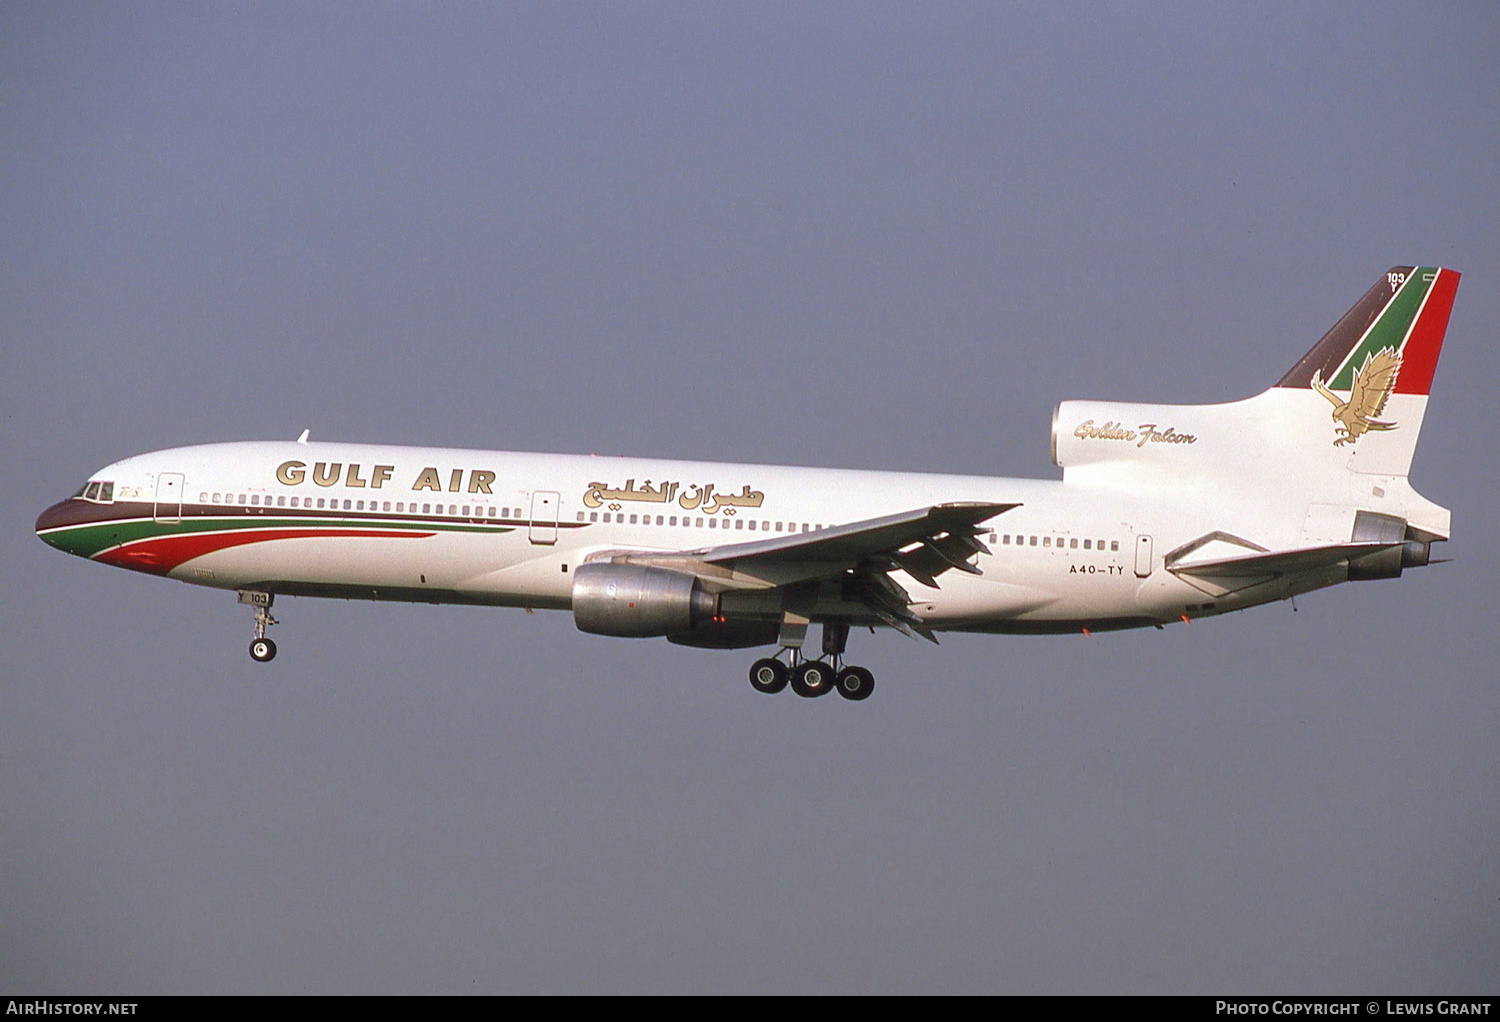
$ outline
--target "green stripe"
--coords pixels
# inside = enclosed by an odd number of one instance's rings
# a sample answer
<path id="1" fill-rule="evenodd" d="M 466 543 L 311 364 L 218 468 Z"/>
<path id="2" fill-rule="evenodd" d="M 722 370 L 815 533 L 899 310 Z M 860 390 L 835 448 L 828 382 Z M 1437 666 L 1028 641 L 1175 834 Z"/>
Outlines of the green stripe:
<path id="1" fill-rule="evenodd" d="M 1353 376 L 1367 357 L 1387 347 L 1399 351 L 1423 302 L 1435 279 L 1436 267 L 1415 267 L 1410 272 L 1405 283 L 1389 302 L 1380 316 L 1326 385 L 1332 390 L 1353 390 Z"/>
<path id="2" fill-rule="evenodd" d="M 146 518 L 69 527 L 47 532 L 41 537 L 50 545 L 78 556 L 91 557 L 104 550 L 139 540 L 197 533 L 230 532 L 276 528 L 327 529 L 372 528 L 421 532 L 469 533 L 498 535 L 515 531 L 515 527 L 429 522 L 311 518 L 193 518 L 169 525 Z"/>

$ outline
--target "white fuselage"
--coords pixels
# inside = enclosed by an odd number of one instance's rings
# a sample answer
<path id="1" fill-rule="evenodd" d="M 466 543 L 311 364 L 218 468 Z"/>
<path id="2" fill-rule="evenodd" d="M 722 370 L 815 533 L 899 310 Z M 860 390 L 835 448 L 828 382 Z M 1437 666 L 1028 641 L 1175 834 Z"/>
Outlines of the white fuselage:
<path id="1" fill-rule="evenodd" d="M 1243 592 L 1209 591 L 1161 568 L 1164 554 L 1213 530 L 1231 533 L 1273 550 L 1301 542 L 1308 514 L 1308 496 L 1293 491 L 1241 493 L 1223 482 L 1136 487 L 1037 480 L 330 443 L 248 442 L 181 448 L 124 459 L 93 476 L 113 482 L 115 504 L 173 530 L 188 522 L 238 533 L 260 530 L 283 538 L 213 547 L 159 572 L 182 581 L 219 588 L 566 609 L 571 603 L 572 569 L 596 556 L 623 551 L 692 551 L 812 531 L 952 501 L 1019 504 L 984 524 L 989 552 L 972 561 L 982 574 L 945 573 L 936 590 L 898 571 L 891 576 L 911 594 L 913 611 L 933 629 L 1020 631 L 1139 625 L 1235 609 L 1343 580 L 1336 572 L 1317 572 L 1268 581 Z M 183 509 L 157 501 L 159 486 L 179 475 Z M 777 581 L 746 576 L 730 583 L 754 590 Z M 314 516 L 324 534 L 300 534 L 295 525 Z"/>

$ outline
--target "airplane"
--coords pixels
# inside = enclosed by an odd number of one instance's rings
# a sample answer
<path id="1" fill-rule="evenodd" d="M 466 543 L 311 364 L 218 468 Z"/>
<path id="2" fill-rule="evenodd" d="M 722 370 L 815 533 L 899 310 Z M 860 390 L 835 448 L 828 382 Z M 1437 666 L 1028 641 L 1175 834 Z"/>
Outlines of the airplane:
<path id="1" fill-rule="evenodd" d="M 141 454 L 104 467 L 70 497 L 42 511 L 35 529 L 46 544 L 98 562 L 236 593 L 254 612 L 253 659 L 270 662 L 278 650 L 266 634 L 277 595 L 569 610 L 583 632 L 718 649 L 777 647 L 749 668 L 755 690 L 863 700 L 874 690 L 873 673 L 843 660 L 850 630 L 888 628 L 935 642 L 937 633 L 1076 634 L 1186 622 L 1276 601 L 1346 581 L 1394 578 L 1430 561 L 1431 545 L 1450 537 L 1450 512 L 1416 493 L 1407 477 L 1460 274 L 1440 267 L 1397 266 L 1386 272 L 1274 386 L 1249 399 L 1205 406 L 1064 400 L 1052 415 L 1051 452 L 1060 481 L 316 442 L 304 431 L 296 441 L 216 443 Z M 804 651 L 812 625 L 822 626 L 819 651 Z"/>

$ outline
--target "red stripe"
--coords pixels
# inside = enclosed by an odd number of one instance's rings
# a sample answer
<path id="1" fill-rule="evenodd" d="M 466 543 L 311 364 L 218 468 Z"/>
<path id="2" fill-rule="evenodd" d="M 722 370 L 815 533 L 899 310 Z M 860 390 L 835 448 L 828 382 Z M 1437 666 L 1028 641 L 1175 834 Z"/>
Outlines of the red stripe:
<path id="1" fill-rule="evenodd" d="M 1394 389 L 1396 393 L 1428 395 L 1440 352 L 1460 276 L 1458 272 L 1447 269 L 1439 269 L 1432 287 L 1402 351 L 1402 363 Z"/>
<path id="2" fill-rule="evenodd" d="M 97 554 L 93 559 L 112 565 L 155 574 L 165 575 L 188 560 L 235 546 L 285 539 L 335 537 L 400 538 L 426 538 L 436 533 L 402 530 L 308 528 L 252 530 L 205 534 L 201 533 L 156 537 L 126 544 Z"/>

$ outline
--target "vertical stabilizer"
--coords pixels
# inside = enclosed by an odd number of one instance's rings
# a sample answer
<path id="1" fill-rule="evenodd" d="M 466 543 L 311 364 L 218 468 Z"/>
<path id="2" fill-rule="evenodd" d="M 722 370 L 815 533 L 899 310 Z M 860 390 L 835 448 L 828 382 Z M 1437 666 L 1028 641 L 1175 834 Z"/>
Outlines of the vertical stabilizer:
<path id="1" fill-rule="evenodd" d="M 1054 413 L 1052 451 L 1067 480 L 1121 483 L 1216 479 L 1240 485 L 1288 487 L 1314 494 L 1342 490 L 1352 473 L 1393 478 L 1408 475 L 1459 278 L 1457 271 L 1435 267 L 1397 266 L 1386 272 L 1275 386 L 1249 399 L 1219 405 L 1159 405 L 1090 401 L 1063 401 Z"/>
<path id="2" fill-rule="evenodd" d="M 1314 392 L 1327 402 L 1331 424 L 1324 428 L 1324 442 L 1351 452 L 1350 469 L 1363 473 L 1406 476 L 1410 467 L 1460 274 L 1445 268 L 1400 266 L 1391 268 L 1277 384 L 1277 389 Z"/>

